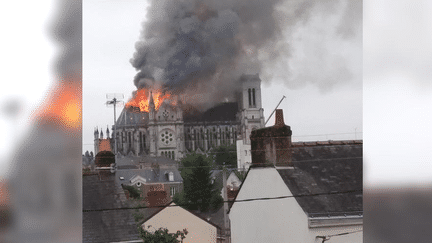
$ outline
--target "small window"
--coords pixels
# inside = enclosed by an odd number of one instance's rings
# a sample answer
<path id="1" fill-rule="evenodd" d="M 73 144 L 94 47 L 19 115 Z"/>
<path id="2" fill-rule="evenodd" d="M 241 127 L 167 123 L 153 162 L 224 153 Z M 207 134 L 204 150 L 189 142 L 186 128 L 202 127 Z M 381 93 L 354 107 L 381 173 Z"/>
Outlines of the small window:
<path id="1" fill-rule="evenodd" d="M 139 188 L 141 186 L 141 182 L 137 182 L 136 186 L 137 185 Z"/>
<path id="2" fill-rule="evenodd" d="M 174 177 L 173 172 L 170 172 L 169 175 L 169 181 L 174 181 Z"/>
<path id="3" fill-rule="evenodd" d="M 173 197 L 174 196 L 176 192 L 176 188 L 175 187 L 171 187 L 170 190 L 170 196 Z"/>

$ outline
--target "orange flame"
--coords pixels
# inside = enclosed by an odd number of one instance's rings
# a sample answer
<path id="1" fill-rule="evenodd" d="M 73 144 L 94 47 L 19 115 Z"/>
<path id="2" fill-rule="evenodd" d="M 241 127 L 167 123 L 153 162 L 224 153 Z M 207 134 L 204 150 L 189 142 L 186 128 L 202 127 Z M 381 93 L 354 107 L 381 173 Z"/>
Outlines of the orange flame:
<path id="1" fill-rule="evenodd" d="M 54 85 L 49 96 L 45 100 L 42 104 L 32 115 L 32 119 L 43 119 L 46 121 L 50 121 L 57 125 L 63 126 L 68 129 L 76 129 L 80 130 L 82 125 L 81 114 L 82 114 L 81 91 L 81 82 L 72 80 L 67 81 L 63 80 L 64 81 Z"/>
<path id="2" fill-rule="evenodd" d="M 150 95 L 150 90 L 144 89 L 138 89 L 133 98 L 126 104 L 126 107 L 139 107 L 140 111 L 143 112 L 149 112 L 150 106 L 149 107 Z M 164 101 L 165 100 L 171 98 L 171 94 L 166 92 L 162 92 L 159 90 L 151 90 L 151 94 L 153 97 L 154 104 L 155 106 L 155 110 L 158 110 L 161 105 Z"/>

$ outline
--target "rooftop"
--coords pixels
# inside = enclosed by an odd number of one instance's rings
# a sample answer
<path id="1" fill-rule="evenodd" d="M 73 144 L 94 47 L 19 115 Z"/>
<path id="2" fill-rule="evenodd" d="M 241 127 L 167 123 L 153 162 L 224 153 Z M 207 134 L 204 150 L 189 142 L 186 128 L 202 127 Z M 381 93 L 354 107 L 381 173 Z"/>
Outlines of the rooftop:
<path id="1" fill-rule="evenodd" d="M 331 193 L 331 194 L 308 197 L 296 197 L 297 202 L 310 217 L 333 216 L 358 215 L 363 213 L 363 200 L 362 193 L 363 183 L 362 143 L 350 143 L 346 142 L 338 145 L 322 145 L 308 146 L 293 148 L 293 155 L 292 168 L 276 168 L 293 195 L 314 194 L 322 194 Z M 349 193 L 342 192 L 353 191 Z"/>

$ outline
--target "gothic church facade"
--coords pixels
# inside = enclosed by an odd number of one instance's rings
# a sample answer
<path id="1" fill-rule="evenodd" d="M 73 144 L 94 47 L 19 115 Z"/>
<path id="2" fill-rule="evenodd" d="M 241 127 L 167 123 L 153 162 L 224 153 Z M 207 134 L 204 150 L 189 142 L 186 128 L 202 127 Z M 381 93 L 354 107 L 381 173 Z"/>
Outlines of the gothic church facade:
<path id="1" fill-rule="evenodd" d="M 179 104 L 175 105 L 165 102 L 156 111 L 152 95 L 149 101 L 149 112 L 142 112 L 136 107 L 124 108 L 116 122 L 117 149 L 112 138 L 107 137 L 111 144 L 111 150 L 121 156 L 143 156 L 148 155 L 152 157 L 165 156 L 178 161 L 188 153 L 208 153 L 218 146 L 227 145 L 236 145 L 238 151 L 250 150 L 250 141 L 249 137 L 252 130 L 264 127 L 264 118 L 261 100 L 261 81 L 258 74 L 255 75 L 242 75 L 240 79 L 242 89 L 236 95 L 236 102 L 229 102 L 220 104 L 204 112 L 196 112 L 189 107 Z M 99 152 L 99 145 L 103 137 L 103 132 L 96 129 L 94 133 L 95 143 L 95 155 Z"/>

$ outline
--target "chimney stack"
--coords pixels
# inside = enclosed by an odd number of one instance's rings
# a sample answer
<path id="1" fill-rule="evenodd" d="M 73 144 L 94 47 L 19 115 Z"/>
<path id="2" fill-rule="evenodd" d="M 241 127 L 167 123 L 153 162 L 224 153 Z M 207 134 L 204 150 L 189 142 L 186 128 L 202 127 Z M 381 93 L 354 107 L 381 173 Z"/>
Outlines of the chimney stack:
<path id="1" fill-rule="evenodd" d="M 285 126 L 283 114 L 283 110 L 282 109 L 278 109 L 276 110 L 275 123 L 274 127 L 281 127 Z"/>
<path id="2" fill-rule="evenodd" d="M 283 115 L 282 109 L 276 110 L 275 125 L 271 127 L 264 128 L 252 131 L 250 138 L 251 140 L 252 165 L 257 167 L 262 166 L 272 165 L 277 166 L 290 166 L 292 158 L 291 149 L 291 138 L 292 132 L 289 126 L 285 125 Z"/>

